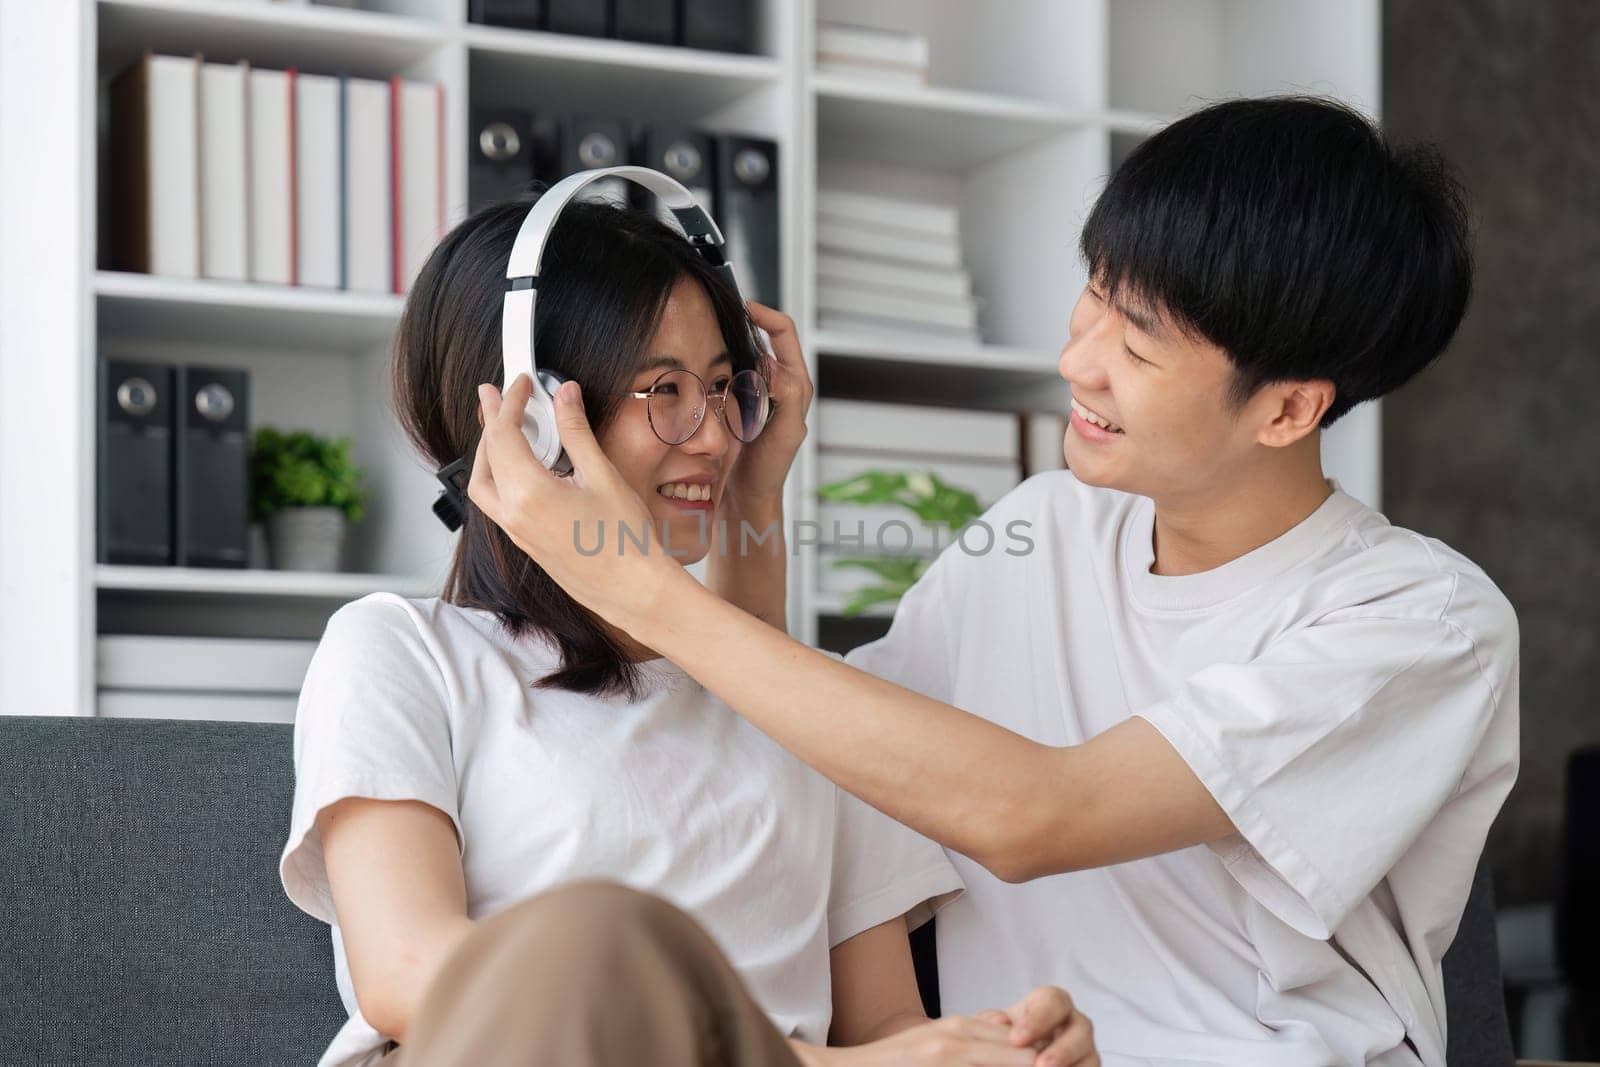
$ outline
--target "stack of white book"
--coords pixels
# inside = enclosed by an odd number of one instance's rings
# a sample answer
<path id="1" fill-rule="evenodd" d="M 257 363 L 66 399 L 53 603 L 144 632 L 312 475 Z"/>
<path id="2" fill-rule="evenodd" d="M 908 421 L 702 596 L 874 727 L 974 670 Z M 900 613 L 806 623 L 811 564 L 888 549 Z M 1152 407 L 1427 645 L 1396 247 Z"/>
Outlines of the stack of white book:
<path id="1" fill-rule="evenodd" d="M 874 470 L 891 473 L 931 473 L 950 486 L 972 492 L 985 509 L 1018 484 L 1023 476 L 1020 418 L 1015 414 L 826 398 L 818 403 L 819 484 L 830 485 Z M 925 526 L 913 511 L 894 505 L 863 505 L 823 501 L 819 507 L 819 591 L 829 597 L 844 597 L 878 580 L 866 570 L 833 567 L 835 559 L 877 556 L 911 556 L 930 559 L 954 539 L 950 530 Z M 996 530 L 993 551 L 1003 551 L 1007 544 L 1004 530 Z M 985 537 L 973 534 L 968 543 L 974 552 L 985 549 Z"/>
<path id="2" fill-rule="evenodd" d="M 182 637 L 140 635 L 103 635 L 97 639 L 97 713 L 102 717 L 200 719 L 239 721 L 293 722 L 300 689 L 317 642 L 307 640 Z"/>
<path id="3" fill-rule="evenodd" d="M 912 331 L 934 334 L 952 340 L 979 342 L 978 310 L 969 275 L 963 268 L 958 209 L 949 206 L 857 192 L 819 189 L 817 204 L 817 304 L 820 324 L 825 328 Z"/>
<path id="4" fill-rule="evenodd" d="M 925 36 L 906 32 L 854 25 L 823 20 L 817 23 L 816 69 L 820 72 L 842 74 L 901 84 L 920 85 L 928 82 L 929 44 Z"/>
<path id="5" fill-rule="evenodd" d="M 206 62 L 200 57 L 144 55 L 112 82 L 109 171 L 104 177 L 112 190 L 110 267 L 182 278 L 203 278 L 402 293 L 442 234 L 444 219 L 443 89 L 438 84 L 314 74 Z"/>

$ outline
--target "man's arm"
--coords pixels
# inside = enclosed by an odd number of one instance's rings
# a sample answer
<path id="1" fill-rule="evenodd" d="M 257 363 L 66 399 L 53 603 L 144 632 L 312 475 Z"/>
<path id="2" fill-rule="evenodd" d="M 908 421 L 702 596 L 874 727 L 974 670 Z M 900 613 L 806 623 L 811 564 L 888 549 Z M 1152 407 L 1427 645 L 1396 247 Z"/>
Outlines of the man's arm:
<path id="1" fill-rule="evenodd" d="M 1135 717 L 1080 745 L 1061 748 L 1039 744 L 993 723 L 854 669 L 757 622 L 684 575 L 661 585 L 660 594 L 674 600 L 670 612 L 641 603 L 624 624 L 630 633 L 680 666 L 764 732 L 811 766 L 869 804 L 1011 881 L 1112 864 L 1217 840 L 1234 832 L 1228 817 L 1179 754 L 1151 724 Z"/>

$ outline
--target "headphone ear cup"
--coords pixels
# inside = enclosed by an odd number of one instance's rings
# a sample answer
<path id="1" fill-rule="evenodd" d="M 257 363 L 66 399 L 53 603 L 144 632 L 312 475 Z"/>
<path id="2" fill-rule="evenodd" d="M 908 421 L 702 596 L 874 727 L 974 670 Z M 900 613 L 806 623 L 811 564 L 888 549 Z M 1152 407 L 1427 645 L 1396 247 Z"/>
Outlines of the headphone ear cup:
<path id="1" fill-rule="evenodd" d="M 568 472 L 572 469 L 560 441 L 553 403 L 554 393 L 567 379 L 559 373 L 548 370 L 539 370 L 536 374 L 536 387 L 532 389 L 523 416 L 523 432 L 539 462 L 548 469 L 561 473 L 563 465 Z"/>

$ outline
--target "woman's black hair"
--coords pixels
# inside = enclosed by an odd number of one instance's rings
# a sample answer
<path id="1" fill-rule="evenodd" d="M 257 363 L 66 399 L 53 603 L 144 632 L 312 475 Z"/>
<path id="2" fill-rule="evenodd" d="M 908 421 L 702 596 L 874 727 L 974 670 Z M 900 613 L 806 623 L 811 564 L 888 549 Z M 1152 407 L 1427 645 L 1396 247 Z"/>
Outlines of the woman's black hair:
<path id="1" fill-rule="evenodd" d="M 1227 101 L 1204 108 L 1167 126 L 1139 145 L 1112 176 L 1082 229 L 1080 247 L 1092 279 L 1145 305 L 1180 331 L 1224 348 L 1236 371 L 1227 401 L 1237 408 L 1266 383 L 1331 379 L 1337 395 L 1321 421 L 1326 428 L 1358 403 L 1384 395 L 1408 381 L 1444 350 L 1464 315 L 1473 282 L 1467 195 L 1443 156 L 1431 145 L 1392 146 L 1365 116 L 1338 102 L 1314 97 L 1286 96 Z"/>
<path id="2" fill-rule="evenodd" d="M 697 281 L 708 297 L 736 371 L 758 366 L 758 343 L 741 298 L 679 233 L 643 210 L 575 200 L 562 210 L 544 251 L 534 326 L 538 366 L 559 372 L 582 386 L 586 411 L 597 435 L 615 414 L 655 332 L 671 291 L 682 279 Z M 501 321 L 506 269 L 512 245 L 536 195 L 486 206 L 455 227 L 434 249 L 412 284 L 399 323 L 391 362 L 392 400 L 402 427 L 427 462 L 437 468 L 474 453 L 480 434 L 476 388 L 481 383 L 503 384 Z M 537 684 L 584 693 L 636 695 L 640 675 L 604 626 L 560 587 L 470 501 L 442 596 L 449 603 L 494 611 L 510 635 L 539 634 L 559 648 L 562 666 Z M 432 521 L 423 502 L 415 521 Z"/>

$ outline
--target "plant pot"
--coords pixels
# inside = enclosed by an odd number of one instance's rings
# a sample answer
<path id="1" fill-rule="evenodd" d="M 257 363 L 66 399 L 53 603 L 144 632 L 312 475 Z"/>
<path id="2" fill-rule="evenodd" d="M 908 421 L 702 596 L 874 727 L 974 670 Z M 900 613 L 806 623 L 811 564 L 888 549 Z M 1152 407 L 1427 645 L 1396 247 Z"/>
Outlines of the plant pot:
<path id="1" fill-rule="evenodd" d="M 347 524 L 346 516 L 340 507 L 286 507 L 268 516 L 266 522 L 271 565 L 274 569 L 299 571 L 330 572 L 340 571 Z"/>

